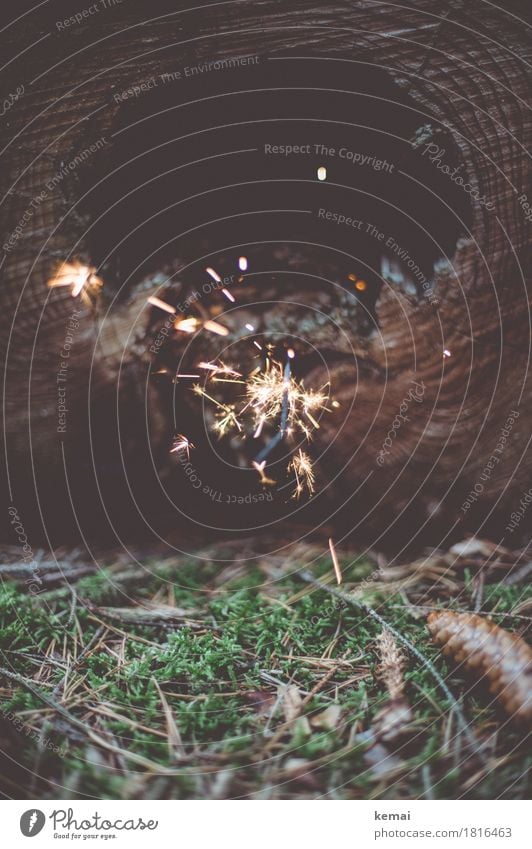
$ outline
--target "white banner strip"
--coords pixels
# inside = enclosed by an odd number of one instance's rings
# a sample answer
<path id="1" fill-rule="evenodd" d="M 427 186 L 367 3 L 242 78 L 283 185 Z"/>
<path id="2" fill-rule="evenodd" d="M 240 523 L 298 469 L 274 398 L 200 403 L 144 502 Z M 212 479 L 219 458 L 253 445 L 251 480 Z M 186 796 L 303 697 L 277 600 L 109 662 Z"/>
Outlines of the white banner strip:
<path id="1" fill-rule="evenodd" d="M 199 849 L 229 845 L 234 849 L 288 849 L 295 846 L 305 849 L 387 847 L 404 847 L 409 849 L 489 847 L 495 849 L 529 849 L 532 844 L 530 824 L 531 803 L 524 801 L 416 801 L 409 802 L 325 801 L 111 801 L 4 801 L 2 809 L 2 845 L 9 849 L 31 846 L 35 849 L 72 844 L 121 847 L 167 847 L 193 846 Z"/>

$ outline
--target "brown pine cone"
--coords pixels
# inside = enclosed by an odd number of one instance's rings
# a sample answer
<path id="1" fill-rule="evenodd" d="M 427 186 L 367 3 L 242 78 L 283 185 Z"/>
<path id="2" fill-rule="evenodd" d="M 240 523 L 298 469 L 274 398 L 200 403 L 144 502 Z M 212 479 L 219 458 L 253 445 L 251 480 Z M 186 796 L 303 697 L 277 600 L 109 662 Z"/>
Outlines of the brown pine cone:
<path id="1" fill-rule="evenodd" d="M 427 620 L 429 630 L 434 640 L 441 646 L 445 655 L 453 657 L 456 662 L 464 664 L 467 669 L 478 677 L 487 680 L 490 692 L 495 696 L 509 715 L 521 724 L 532 725 L 532 650 L 523 639 L 506 631 L 490 621 L 475 614 L 462 614 L 448 611 L 430 613 Z"/>

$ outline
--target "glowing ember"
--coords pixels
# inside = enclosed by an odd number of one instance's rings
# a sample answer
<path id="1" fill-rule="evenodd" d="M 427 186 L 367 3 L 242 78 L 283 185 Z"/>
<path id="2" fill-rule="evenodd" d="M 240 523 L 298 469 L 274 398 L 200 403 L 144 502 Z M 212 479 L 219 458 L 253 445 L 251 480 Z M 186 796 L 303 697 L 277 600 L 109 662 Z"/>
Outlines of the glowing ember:
<path id="1" fill-rule="evenodd" d="M 320 166 L 317 171 L 317 174 L 318 180 L 322 181 L 326 180 L 327 176 L 327 171 L 325 167 L 324 166 Z"/>
<path id="2" fill-rule="evenodd" d="M 248 267 L 248 261 L 246 257 L 245 256 L 241 256 L 238 261 L 238 265 L 240 270 L 242 271 L 246 271 Z"/>
<path id="3" fill-rule="evenodd" d="M 71 286 L 71 293 L 73 297 L 84 295 L 87 287 L 101 287 L 103 284 L 100 278 L 95 275 L 95 269 L 77 262 L 72 263 L 65 262 L 61 263 L 52 279 L 48 281 L 48 287 L 53 288 L 67 286 Z"/>

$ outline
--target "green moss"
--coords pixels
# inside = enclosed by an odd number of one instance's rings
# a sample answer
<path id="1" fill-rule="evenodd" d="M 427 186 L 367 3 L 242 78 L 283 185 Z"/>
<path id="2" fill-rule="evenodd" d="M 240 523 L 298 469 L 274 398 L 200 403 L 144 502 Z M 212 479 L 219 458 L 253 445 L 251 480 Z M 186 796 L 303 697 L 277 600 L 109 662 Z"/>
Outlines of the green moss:
<path id="1" fill-rule="evenodd" d="M 61 760 L 53 780 L 67 788 L 66 797 L 122 798 L 140 767 L 127 761 L 128 752 L 180 773 L 165 779 L 146 772 L 143 779 L 156 797 L 193 798 L 210 792 L 198 777 L 204 761 L 186 762 L 178 770 L 167 741 L 167 723 L 158 687 L 162 688 L 187 752 L 202 751 L 207 763 L 230 771 L 234 795 L 256 793 L 268 785 L 272 759 L 281 767 L 292 758 L 308 761 L 312 779 L 282 778 L 283 796 L 332 795 L 345 798 L 423 796 L 428 770 L 436 799 L 462 795 L 463 771 L 453 765 L 455 753 L 442 751 L 442 743 L 448 717 L 447 704 L 430 672 L 410 658 L 405 676 L 407 696 L 416 719 L 416 744 L 400 752 L 404 765 L 404 782 L 375 777 L 355 734 L 370 725 L 388 697 L 374 674 L 377 659 L 374 641 L 381 627 L 356 607 L 339 604 L 327 594 L 316 590 L 292 600 L 305 586 L 295 577 L 286 577 L 264 591 L 263 577 L 256 569 L 218 588 L 213 581 L 218 571 L 207 561 L 186 561 L 178 566 L 152 564 L 141 587 L 135 586 L 136 601 L 149 600 L 171 580 L 175 602 L 204 624 L 203 630 L 125 625 L 104 632 L 100 645 L 68 674 L 73 694 L 64 706 L 127 754 L 118 760 L 61 719 L 53 725 L 54 741 L 65 743 L 69 754 Z M 55 667 L 45 655 L 52 644 L 56 655 L 80 653 L 79 633 L 70 620 L 72 597 L 60 594 L 49 602 L 5 586 L 0 593 L 0 646 L 3 667 L 33 679 L 41 663 L 46 671 L 34 684 L 48 695 L 63 678 L 65 666 L 58 656 Z M 329 668 L 320 661 L 327 649 L 329 657 L 343 661 L 304 709 L 310 719 L 334 701 L 343 708 L 339 727 L 327 731 L 296 722 L 283 731 L 284 713 L 276 682 L 296 685 L 304 696 L 318 686 Z M 423 618 L 413 618 L 400 595 L 379 591 L 366 595 L 388 622 L 423 650 L 444 676 L 450 673 L 437 647 L 430 641 Z M 526 754 L 519 747 L 519 732 L 505 725 L 503 749 L 510 754 L 495 776 L 487 771 L 468 793 L 472 798 L 489 798 L 514 785 L 520 793 Z M 106 606 L 132 604 L 116 583 L 116 575 L 105 570 L 76 584 L 77 598 Z M 492 611 L 504 627 L 519 629 L 522 620 L 507 616 L 523 598 L 523 588 L 487 585 L 484 594 L 484 609 Z M 34 710 L 36 723 L 44 707 L 38 696 L 10 681 L 11 690 L 2 707 L 27 717 Z M 474 727 L 495 728 L 501 719 L 477 692 L 468 693 L 462 705 Z M 81 603 L 75 613 L 85 647 L 101 625 Z M 345 565 L 344 577 L 360 581 L 372 574 L 371 563 L 357 561 Z M 454 671 L 448 680 L 457 695 L 471 688 Z M 280 729 L 273 751 L 261 762 L 260 751 Z M 331 571 L 326 559 L 313 566 L 317 574 Z M 461 610 L 464 600 L 446 601 L 440 605 Z M 104 717 L 95 710 L 101 705 L 116 715 Z M 52 783 L 49 797 L 58 795 Z"/>

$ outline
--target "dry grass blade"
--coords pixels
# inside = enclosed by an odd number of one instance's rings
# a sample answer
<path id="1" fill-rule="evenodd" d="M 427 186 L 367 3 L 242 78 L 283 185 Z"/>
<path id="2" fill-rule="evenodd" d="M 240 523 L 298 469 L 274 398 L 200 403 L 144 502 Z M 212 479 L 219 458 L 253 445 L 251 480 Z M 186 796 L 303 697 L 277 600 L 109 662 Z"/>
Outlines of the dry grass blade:
<path id="1" fill-rule="evenodd" d="M 152 680 L 158 692 L 163 708 L 167 732 L 169 754 L 175 758 L 183 758 L 186 754 L 180 732 L 170 707 L 163 692 L 158 683 L 153 677 Z"/>

